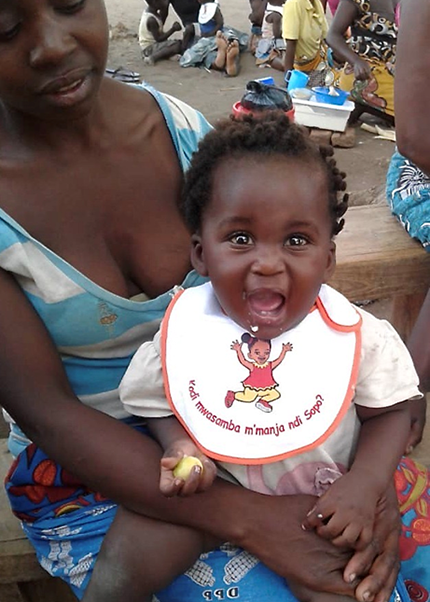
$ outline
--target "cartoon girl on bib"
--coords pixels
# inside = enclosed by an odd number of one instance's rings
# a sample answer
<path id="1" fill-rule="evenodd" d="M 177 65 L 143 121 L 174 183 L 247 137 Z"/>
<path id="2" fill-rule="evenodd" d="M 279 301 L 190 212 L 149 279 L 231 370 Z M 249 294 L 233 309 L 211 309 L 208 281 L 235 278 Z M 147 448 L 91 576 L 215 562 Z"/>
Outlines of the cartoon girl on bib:
<path id="1" fill-rule="evenodd" d="M 242 383 L 244 387 L 243 391 L 234 392 L 230 390 L 226 393 L 225 402 L 226 407 L 230 408 L 235 400 L 240 402 L 251 403 L 257 400 L 256 407 L 262 411 L 268 413 L 274 410 L 270 404 L 281 396 L 280 392 L 277 390 L 278 384 L 274 379 L 273 374 L 273 370 L 279 366 L 285 357 L 287 352 L 292 351 L 293 347 L 291 343 L 282 344 L 282 350 L 278 358 L 273 361 L 268 361 L 271 349 L 271 341 L 254 337 L 248 333 L 244 333 L 241 338 L 242 343 L 236 340 L 231 344 L 231 349 L 236 351 L 239 362 L 250 371 L 249 376 Z M 251 361 L 246 360 L 241 347 L 243 342 L 248 345 L 248 356 Z"/>

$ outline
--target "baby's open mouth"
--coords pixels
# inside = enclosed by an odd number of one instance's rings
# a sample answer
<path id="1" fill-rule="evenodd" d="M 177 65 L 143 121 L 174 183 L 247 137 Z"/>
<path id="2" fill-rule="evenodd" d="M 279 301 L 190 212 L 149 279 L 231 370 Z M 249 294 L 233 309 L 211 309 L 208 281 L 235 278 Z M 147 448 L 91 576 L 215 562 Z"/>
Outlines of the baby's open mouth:
<path id="1" fill-rule="evenodd" d="M 248 294 L 247 297 L 248 305 L 251 313 L 262 318 L 267 317 L 274 317 L 281 311 L 285 304 L 285 296 L 278 292 L 269 290 L 261 290 Z"/>

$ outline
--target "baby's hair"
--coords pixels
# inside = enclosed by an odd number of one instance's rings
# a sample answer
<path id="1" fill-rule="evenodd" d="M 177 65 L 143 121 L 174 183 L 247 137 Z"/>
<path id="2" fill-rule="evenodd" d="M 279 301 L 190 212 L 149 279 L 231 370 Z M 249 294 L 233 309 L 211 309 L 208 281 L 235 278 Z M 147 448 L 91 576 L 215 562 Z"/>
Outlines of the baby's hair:
<path id="1" fill-rule="evenodd" d="M 332 236 L 336 235 L 343 229 L 344 221 L 342 217 L 348 208 L 348 194 L 341 194 L 346 188 L 345 173 L 340 172 L 333 157 L 333 150 L 331 146 L 319 146 L 312 141 L 302 127 L 291 123 L 288 117 L 281 111 L 267 111 L 258 117 L 246 116 L 239 119 L 232 117 L 221 121 L 201 140 L 197 151 L 192 157 L 190 167 L 185 176 L 181 207 L 186 224 L 192 233 L 199 232 L 204 212 L 208 206 L 211 198 L 214 172 L 217 166 L 223 161 L 230 158 L 241 158 L 248 155 L 259 155 L 269 158 L 278 156 L 296 158 L 301 161 L 319 164 L 327 175 L 329 212 L 332 224 Z"/>
<path id="2" fill-rule="evenodd" d="M 247 344 L 248 346 L 248 350 L 251 351 L 252 347 L 259 341 L 263 341 L 268 343 L 269 344 L 269 348 L 271 348 L 271 341 L 268 339 L 261 339 L 250 334 L 246 332 L 242 334 L 241 339 L 242 343 Z"/>

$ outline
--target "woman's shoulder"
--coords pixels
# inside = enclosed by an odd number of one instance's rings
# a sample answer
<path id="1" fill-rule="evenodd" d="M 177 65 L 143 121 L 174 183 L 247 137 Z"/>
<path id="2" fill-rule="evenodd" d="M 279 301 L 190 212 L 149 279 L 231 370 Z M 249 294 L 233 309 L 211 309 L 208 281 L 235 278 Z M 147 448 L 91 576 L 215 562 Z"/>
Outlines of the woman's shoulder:
<path id="1" fill-rule="evenodd" d="M 105 87 L 105 94 L 109 95 L 111 87 L 111 98 L 115 94 L 115 102 L 110 104 L 116 109 L 115 119 L 121 120 L 125 118 L 135 124 L 144 127 L 158 127 L 167 128 L 183 169 L 187 168 L 192 154 L 197 148 L 199 141 L 212 127 L 201 113 L 186 103 L 168 94 L 160 92 L 145 82 L 137 85 L 129 85 L 114 81 L 115 89 L 109 84 Z M 117 107 L 123 107 L 122 111 Z"/>

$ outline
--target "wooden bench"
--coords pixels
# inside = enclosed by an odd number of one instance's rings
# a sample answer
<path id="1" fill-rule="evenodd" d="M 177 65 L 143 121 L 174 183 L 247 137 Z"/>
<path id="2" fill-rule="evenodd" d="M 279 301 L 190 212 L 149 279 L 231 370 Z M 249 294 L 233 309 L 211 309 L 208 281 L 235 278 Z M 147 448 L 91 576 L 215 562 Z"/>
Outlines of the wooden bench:
<path id="1" fill-rule="evenodd" d="M 430 283 L 430 255 L 425 252 L 419 243 L 410 238 L 385 206 L 369 205 L 349 209 L 346 216 L 346 226 L 337 239 L 337 266 L 335 275 L 330 283 L 353 301 L 378 299 L 388 297 L 394 298 L 391 320 L 403 336 L 408 333 Z M 3 488 L 0 492 L 0 602 L 58 602 L 70 602 L 76 599 L 59 580 L 49 578 L 37 563 L 33 550 L 26 540 L 18 522 L 9 509 Z M 0 478 L 4 477 L 11 462 L 10 457 L 6 450 L 6 440 L 0 440 Z M 418 458 L 430 466 L 430 455 Z"/>
<path id="2" fill-rule="evenodd" d="M 419 242 L 410 238 L 386 205 L 368 205 L 348 208 L 345 218 L 345 228 L 336 238 L 337 254 L 337 264 L 335 274 L 329 283 L 352 301 L 373 300 L 388 298 L 392 299 L 391 313 L 387 317 L 405 340 L 414 323 L 426 293 L 430 285 L 430 253 L 426 253 Z"/>

